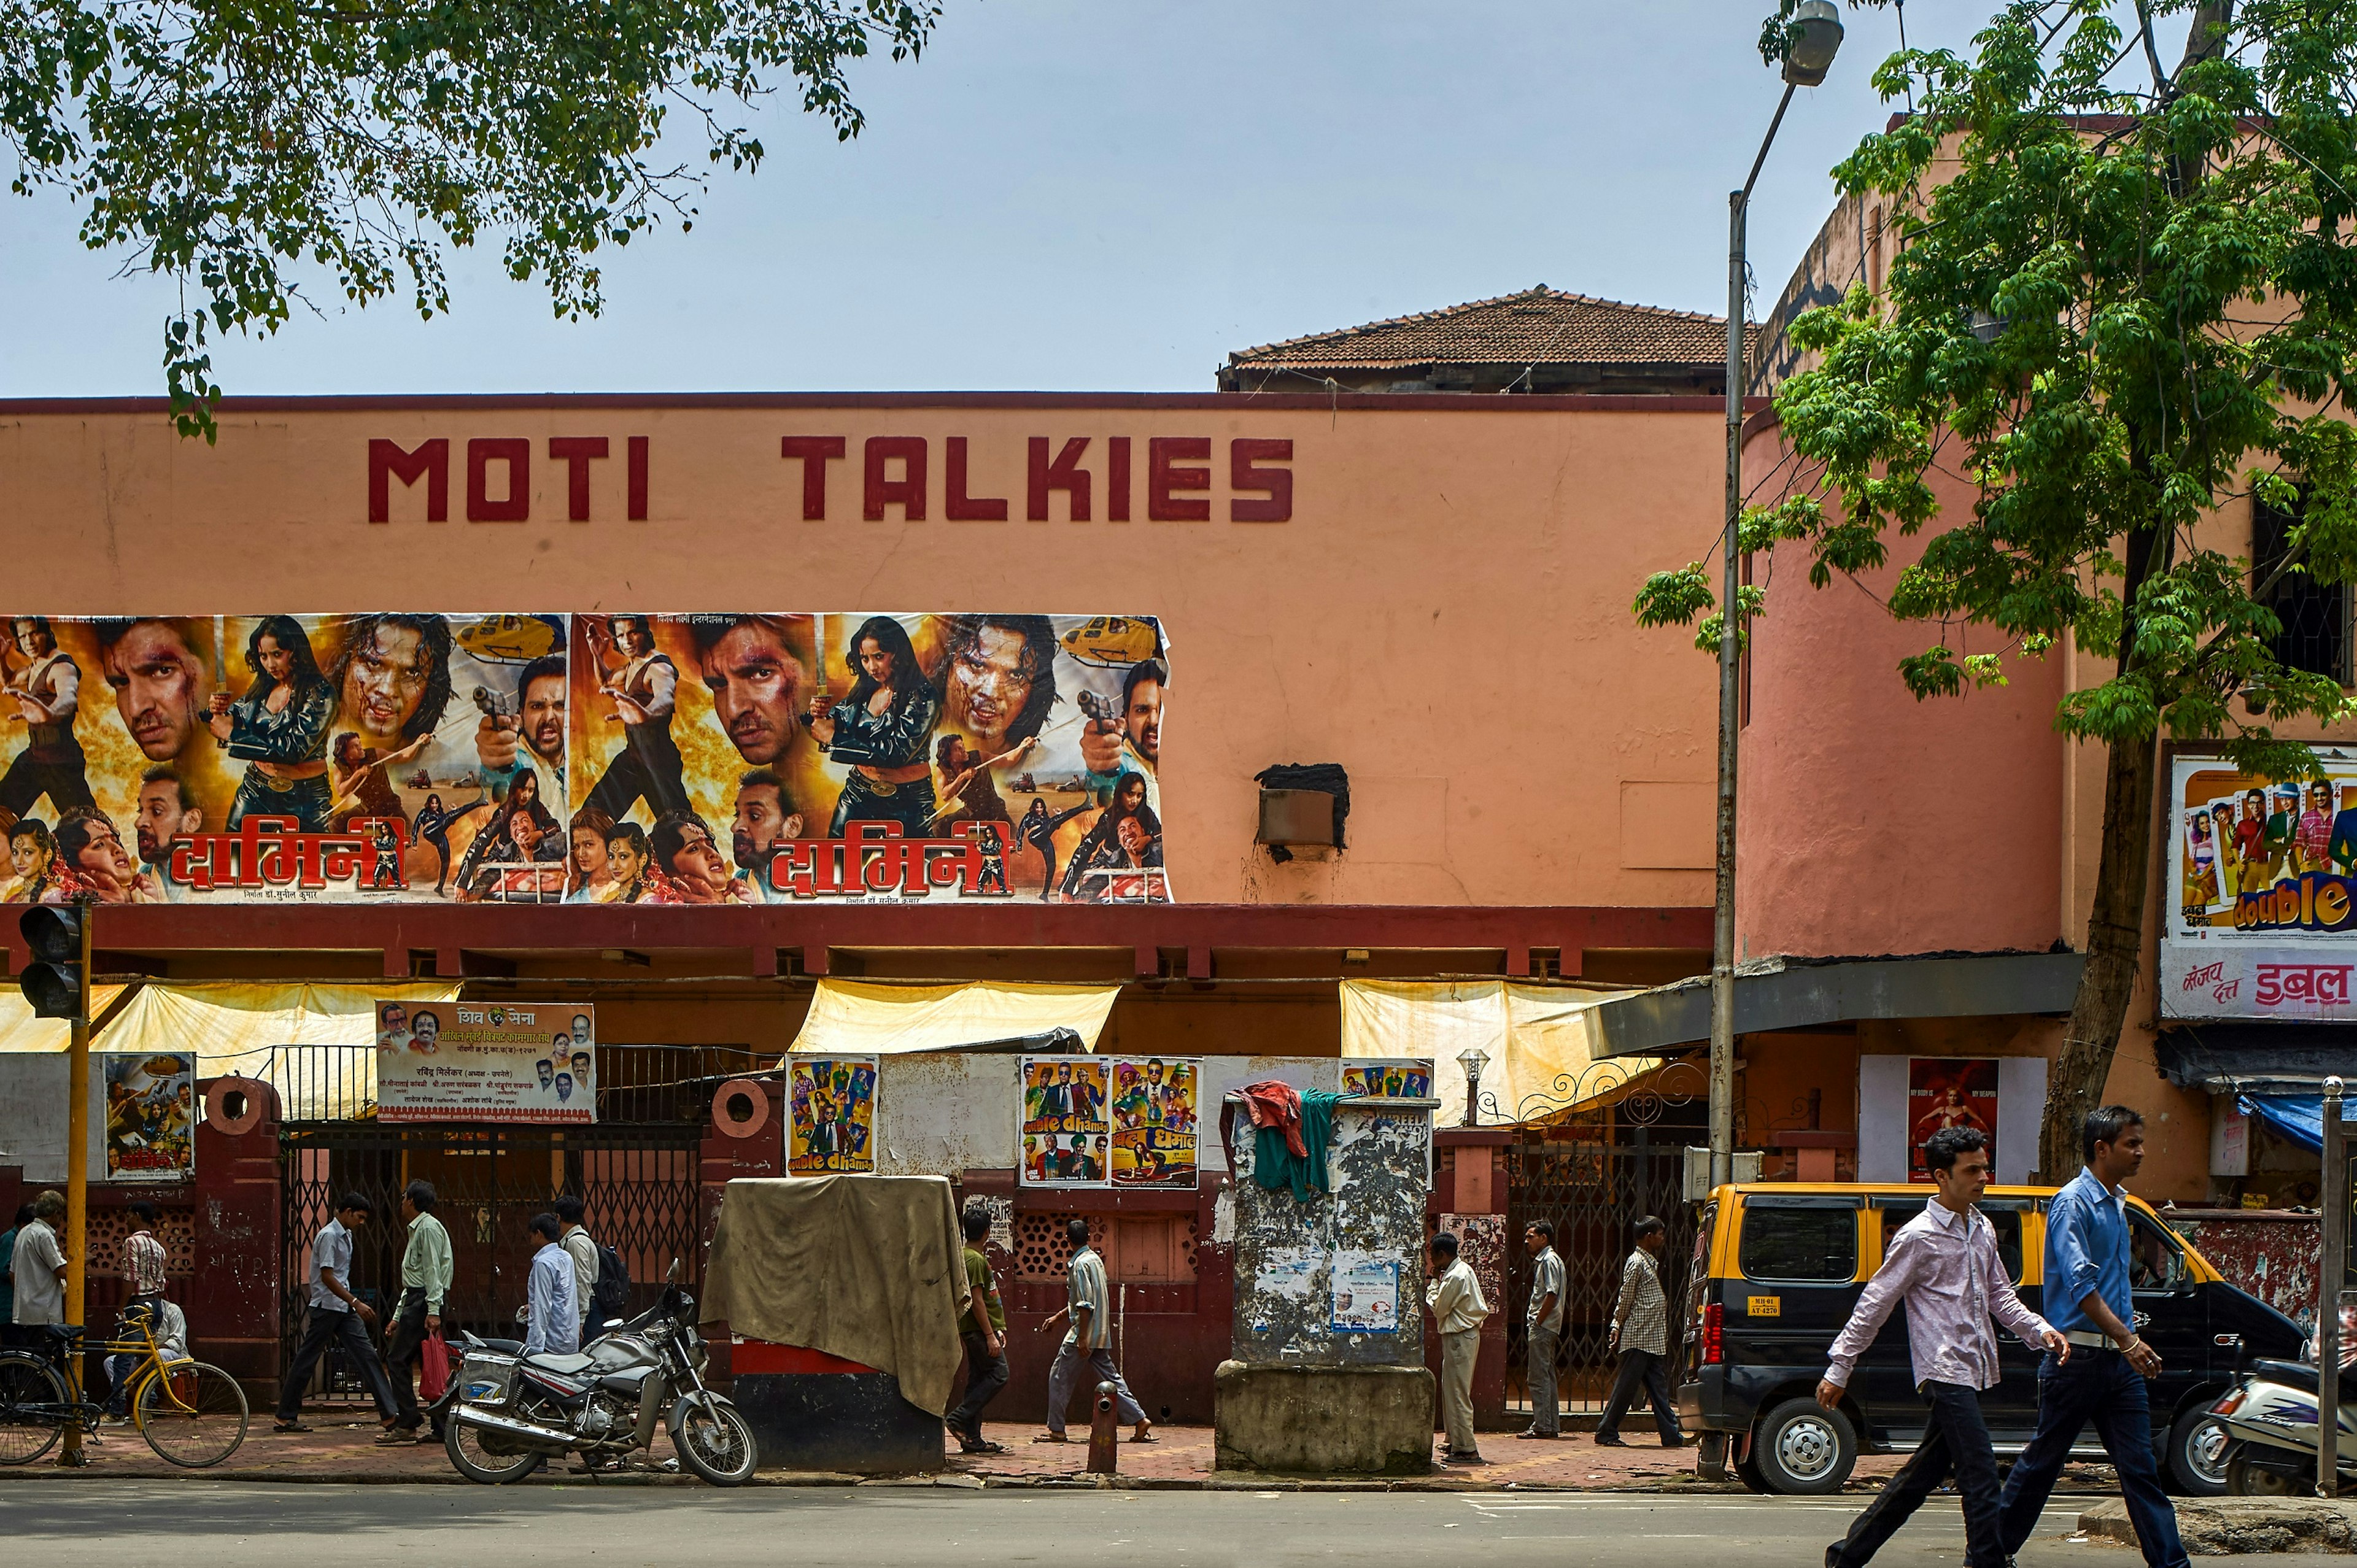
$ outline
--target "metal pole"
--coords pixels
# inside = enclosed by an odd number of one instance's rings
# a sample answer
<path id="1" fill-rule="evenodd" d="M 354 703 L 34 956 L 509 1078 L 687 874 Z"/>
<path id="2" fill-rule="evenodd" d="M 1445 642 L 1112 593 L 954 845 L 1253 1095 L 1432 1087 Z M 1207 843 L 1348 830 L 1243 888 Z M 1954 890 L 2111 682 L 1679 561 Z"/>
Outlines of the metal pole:
<path id="1" fill-rule="evenodd" d="M 2321 1122 L 2323 1214 L 2319 1298 L 2318 1412 L 2319 1415 L 2318 1495 L 2330 1499 L 2337 1495 L 2337 1456 L 2339 1424 L 2338 1370 L 2340 1356 L 2339 1305 L 2347 1266 L 2352 1196 L 2348 1148 L 2342 1124 L 2343 1080 L 2337 1076 L 2325 1079 Z"/>
<path id="2" fill-rule="evenodd" d="M 70 1324 L 86 1324 L 90 1015 L 92 910 L 86 905 L 80 911 L 80 995 L 70 1026 L 69 1060 L 68 1153 L 65 1321 Z M 83 1462 L 81 1424 L 78 1420 L 67 1422 L 59 1464 L 62 1466 L 80 1466 Z"/>
<path id="3" fill-rule="evenodd" d="M 1719 665 L 1718 742 L 1709 1098 L 1710 1182 L 1715 1188 L 1733 1180 L 1735 888 L 1738 729 L 1741 451 L 1746 349 L 1747 221 L 1749 197 L 1795 90 L 1788 84 L 1743 188 L 1731 194 L 1726 369 L 1726 467 Z"/>

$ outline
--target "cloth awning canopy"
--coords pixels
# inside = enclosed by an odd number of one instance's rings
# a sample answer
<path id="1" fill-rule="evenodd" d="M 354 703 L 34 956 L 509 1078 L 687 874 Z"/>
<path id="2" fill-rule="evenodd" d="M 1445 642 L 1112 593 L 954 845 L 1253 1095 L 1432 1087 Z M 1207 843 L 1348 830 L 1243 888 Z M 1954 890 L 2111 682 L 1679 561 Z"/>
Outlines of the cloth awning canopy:
<path id="1" fill-rule="evenodd" d="M 819 983 L 808 1014 L 789 1051 L 801 1054 L 896 1054 L 952 1049 L 1069 1030 L 1087 1051 L 1093 1051 L 1121 988 L 1116 985 L 1081 985 L 995 982 L 906 985 L 826 978 Z"/>
<path id="2" fill-rule="evenodd" d="M 339 1119 L 356 1116 L 375 1103 L 375 1004 L 389 999 L 414 1004 L 453 1002 L 458 995 L 457 983 L 390 983 L 377 986 L 302 983 L 204 983 L 181 985 L 144 985 L 102 1032 L 95 1045 L 107 1050 L 196 1051 L 199 1079 L 233 1073 L 270 1082 L 278 1090 L 283 1116 L 306 1120 Z"/>
<path id="3" fill-rule="evenodd" d="M 1509 1123 L 1560 1112 L 1609 1096 L 1660 1063 L 1653 1059 L 1606 1060 L 1595 1020 L 1599 1005 L 1625 993 L 1491 980 L 1428 983 L 1346 979 L 1340 988 L 1342 1058 L 1427 1058 L 1434 1061 L 1435 1125 L 1462 1125 L 1468 1088 L 1460 1054 L 1471 1047 L 1484 1052 L 1479 1122 Z"/>
<path id="4" fill-rule="evenodd" d="M 2247 1115 L 2262 1119 L 2276 1133 L 2319 1155 L 2322 1151 L 2322 1096 L 2288 1094 L 2238 1095 L 2237 1105 Z"/>
<path id="5" fill-rule="evenodd" d="M 71 1027 L 68 1020 L 37 1017 L 20 993 L 12 989 L 0 993 L 0 1053 L 56 1054 L 69 1050 Z M 121 984 L 95 984 L 91 989 L 92 1018 L 104 1021 L 108 1010 L 127 987 Z"/>

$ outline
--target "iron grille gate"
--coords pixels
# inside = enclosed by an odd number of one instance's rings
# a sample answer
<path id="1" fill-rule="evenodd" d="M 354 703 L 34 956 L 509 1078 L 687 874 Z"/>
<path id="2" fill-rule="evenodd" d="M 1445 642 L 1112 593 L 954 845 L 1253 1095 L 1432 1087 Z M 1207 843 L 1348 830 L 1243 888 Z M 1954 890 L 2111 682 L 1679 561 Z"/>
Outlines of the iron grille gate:
<path id="1" fill-rule="evenodd" d="M 1682 1150 L 1674 1141 L 1655 1144 L 1640 1127 L 1632 1143 L 1557 1142 L 1508 1146 L 1507 1403 L 1528 1408 L 1526 1316 L 1533 1268 L 1521 1239 L 1529 1221 L 1544 1218 L 1554 1225 L 1555 1245 L 1566 1265 L 1566 1305 L 1557 1383 L 1566 1412 L 1600 1412 L 1609 1393 L 1618 1359 L 1606 1348 L 1623 1263 L 1631 1249 L 1631 1222 L 1645 1214 L 1663 1219 L 1668 1231 L 1660 1274 L 1668 1303 L 1673 1360 L 1681 1331 L 1684 1278 L 1677 1262 L 1691 1251 L 1695 1219 L 1683 1197 Z"/>
<path id="2" fill-rule="evenodd" d="M 437 1188 L 436 1213 L 450 1235 L 455 1272 L 443 1313 L 445 1330 L 512 1337 L 536 1240 L 525 1227 L 560 1192 L 574 1192 L 585 1200 L 585 1228 L 620 1255 L 632 1278 L 631 1313 L 653 1305 L 671 1260 L 679 1259 L 687 1289 L 699 1289 L 705 1256 L 699 1213 L 698 1164 L 702 1128 L 692 1124 L 609 1124 L 568 1128 L 405 1125 L 360 1121 L 285 1123 L 281 1151 L 284 1218 L 283 1337 L 290 1362 L 304 1327 L 310 1242 L 343 1195 L 356 1192 L 372 1206 L 372 1220 L 355 1239 L 352 1287 L 382 1315 L 398 1296 L 404 1236 L 399 1195 L 409 1180 L 424 1176 Z M 321 1387 L 328 1397 L 365 1400 L 364 1385 L 331 1353 Z"/>

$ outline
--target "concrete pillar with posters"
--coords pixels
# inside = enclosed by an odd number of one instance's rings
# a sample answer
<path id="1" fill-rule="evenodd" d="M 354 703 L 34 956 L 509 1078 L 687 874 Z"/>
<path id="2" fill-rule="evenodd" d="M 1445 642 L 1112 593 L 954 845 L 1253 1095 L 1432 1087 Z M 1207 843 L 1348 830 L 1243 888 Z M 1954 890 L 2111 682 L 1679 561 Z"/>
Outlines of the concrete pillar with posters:
<path id="1" fill-rule="evenodd" d="M 187 1313 L 195 1352 L 239 1378 L 251 1402 L 275 1400 L 282 1366 L 285 1265 L 279 1141 L 280 1106 L 272 1086 L 253 1079 L 220 1076 L 197 1084 L 205 1112 L 195 1133 L 195 1251 L 198 1266 L 189 1283 Z"/>

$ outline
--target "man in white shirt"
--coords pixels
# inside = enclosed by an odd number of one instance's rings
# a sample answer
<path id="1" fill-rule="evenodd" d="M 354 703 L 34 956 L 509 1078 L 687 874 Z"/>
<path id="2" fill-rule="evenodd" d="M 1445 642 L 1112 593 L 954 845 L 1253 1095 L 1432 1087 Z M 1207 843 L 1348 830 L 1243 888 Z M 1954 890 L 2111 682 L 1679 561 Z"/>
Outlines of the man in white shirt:
<path id="1" fill-rule="evenodd" d="M 1130 1391 L 1111 1353 L 1112 1326 L 1108 1309 L 1109 1294 L 1103 1261 L 1089 1243 L 1088 1220 L 1077 1217 L 1068 1222 L 1068 1235 L 1075 1249 L 1069 1269 L 1067 1308 L 1038 1326 L 1040 1333 L 1069 1314 L 1071 1323 L 1049 1372 L 1047 1431 L 1034 1442 L 1066 1442 L 1067 1410 L 1082 1366 L 1094 1372 L 1093 1382 L 1112 1382 L 1115 1391 L 1116 1414 L 1121 1423 L 1133 1425 L 1132 1443 L 1157 1442 L 1151 1434 L 1151 1423 Z"/>
<path id="2" fill-rule="evenodd" d="M 586 1343 L 603 1331 L 602 1325 L 590 1322 L 591 1300 L 599 1270 L 597 1244 L 582 1225 L 585 1210 L 582 1198 L 567 1194 L 554 1199 L 551 1208 L 564 1224 L 561 1242 L 574 1264 L 580 1343 Z"/>
<path id="3" fill-rule="evenodd" d="M 564 1223 L 554 1212 L 544 1212 L 532 1219 L 528 1229 L 544 1241 L 533 1259 L 528 1278 L 527 1331 L 523 1348 L 526 1354 L 568 1354 L 578 1350 L 580 1321 L 573 1259 L 562 1243 Z"/>
<path id="4" fill-rule="evenodd" d="M 1552 1222 L 1536 1219 L 1527 1225 L 1523 1242 L 1533 1262 L 1526 1323 L 1528 1390 L 1533 1414 L 1532 1425 L 1516 1436 L 1526 1439 L 1555 1438 L 1561 1434 L 1555 1363 L 1566 1311 L 1566 1272 L 1562 1258 L 1552 1249 Z"/>
<path id="5" fill-rule="evenodd" d="M 11 1263 L 14 1290 L 13 1322 L 20 1326 L 63 1323 L 64 1285 L 67 1265 L 55 1232 L 68 1208 L 64 1196 L 51 1189 L 40 1193 L 33 1202 L 34 1219 L 18 1230 Z"/>
<path id="6" fill-rule="evenodd" d="M 1429 1245 L 1434 1277 L 1426 1286 L 1426 1304 L 1440 1342 L 1443 1363 L 1439 1387 L 1447 1436 L 1444 1463 L 1482 1464 L 1474 1435 L 1471 1389 L 1481 1325 L 1490 1312 L 1471 1264 L 1459 1257 L 1457 1236 L 1443 1230 L 1434 1236 Z"/>

